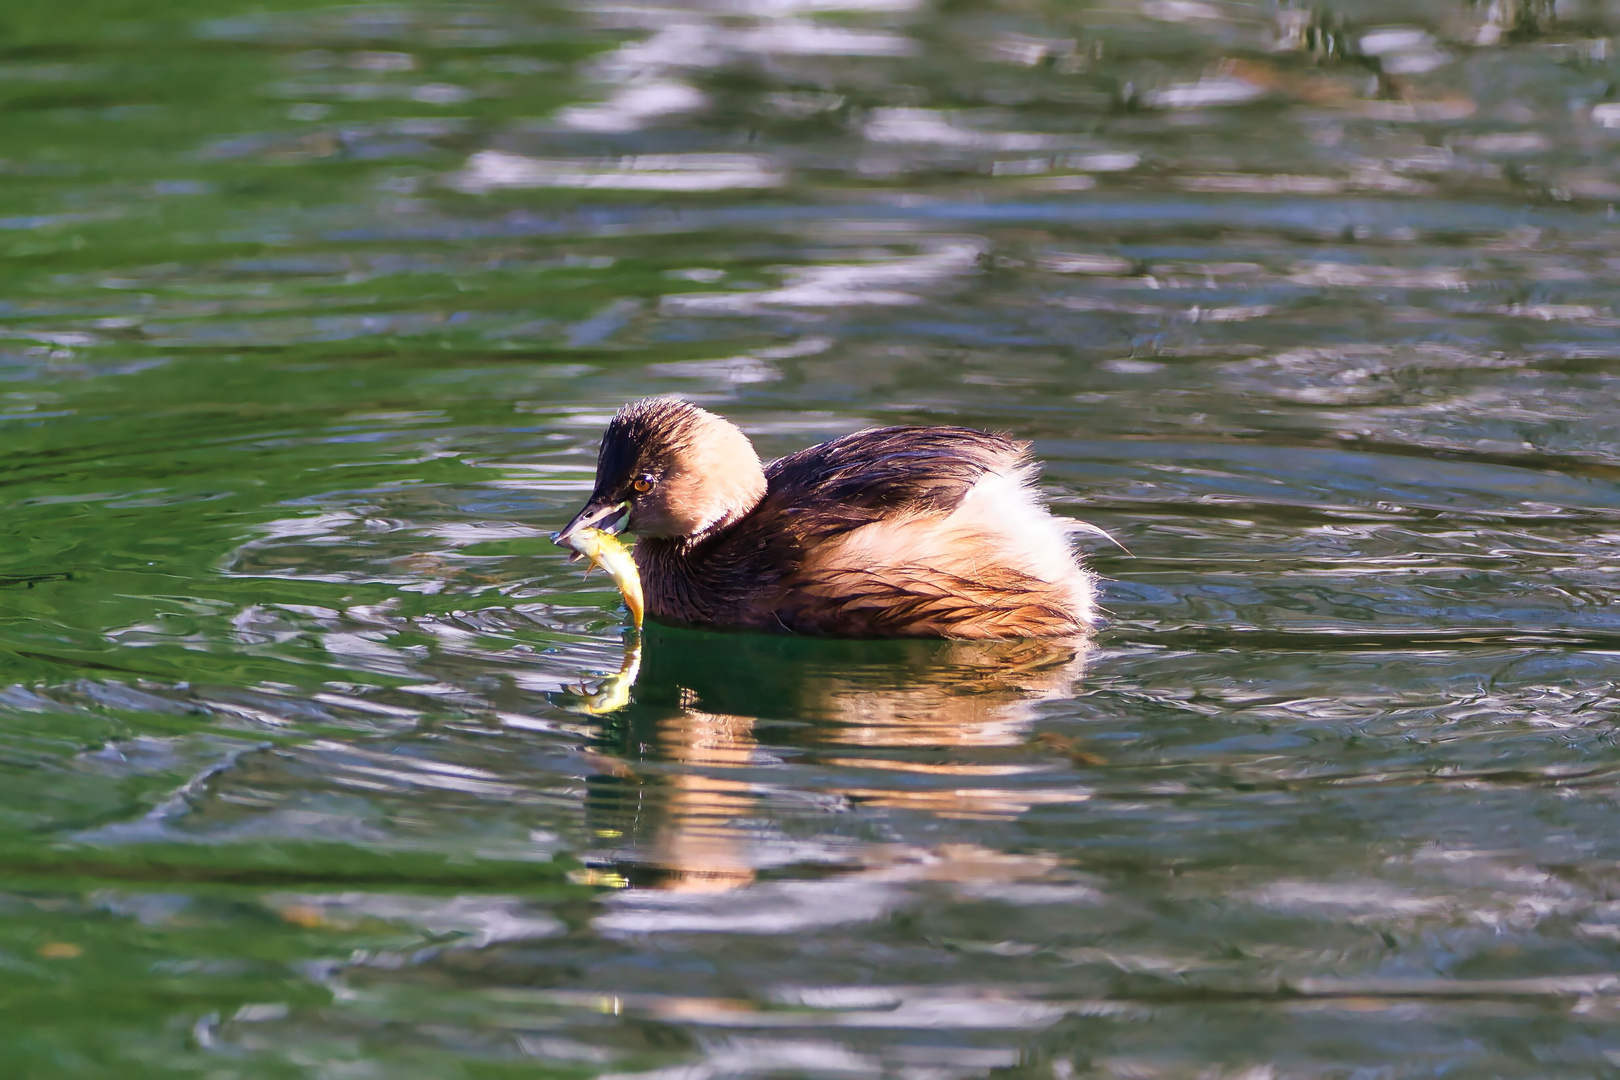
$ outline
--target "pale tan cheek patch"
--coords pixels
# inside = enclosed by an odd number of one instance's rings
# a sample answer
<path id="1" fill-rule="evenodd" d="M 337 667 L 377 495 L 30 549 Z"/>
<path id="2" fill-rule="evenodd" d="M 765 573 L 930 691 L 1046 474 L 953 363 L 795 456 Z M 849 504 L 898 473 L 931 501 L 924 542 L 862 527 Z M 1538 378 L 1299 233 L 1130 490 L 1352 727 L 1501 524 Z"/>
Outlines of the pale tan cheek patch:
<path id="1" fill-rule="evenodd" d="M 714 500 L 714 492 L 704 492 L 703 486 L 691 478 L 674 477 L 666 480 L 652 497 L 641 500 L 638 504 L 633 519 L 635 531 L 640 535 L 661 538 L 688 536 L 702 529 L 710 519 L 708 504 Z"/>
<path id="2" fill-rule="evenodd" d="M 765 482 L 762 469 L 752 449 L 738 432 L 735 439 L 716 439 L 720 446 L 690 450 L 681 465 L 666 475 L 655 496 L 640 516 L 638 526 L 645 535 L 669 537 L 686 536 L 701 532 L 724 520 L 740 517 L 753 508 L 764 494 Z"/>

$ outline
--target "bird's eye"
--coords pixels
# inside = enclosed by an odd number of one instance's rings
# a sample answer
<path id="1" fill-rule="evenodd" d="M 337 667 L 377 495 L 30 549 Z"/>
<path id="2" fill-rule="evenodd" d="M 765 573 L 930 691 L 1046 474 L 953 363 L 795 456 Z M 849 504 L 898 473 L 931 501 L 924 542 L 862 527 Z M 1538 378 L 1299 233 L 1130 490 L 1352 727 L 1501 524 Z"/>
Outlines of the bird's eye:
<path id="1" fill-rule="evenodd" d="M 637 478 L 633 483 L 633 489 L 639 493 L 645 493 L 651 490 L 654 485 L 652 477 L 644 475 Z"/>

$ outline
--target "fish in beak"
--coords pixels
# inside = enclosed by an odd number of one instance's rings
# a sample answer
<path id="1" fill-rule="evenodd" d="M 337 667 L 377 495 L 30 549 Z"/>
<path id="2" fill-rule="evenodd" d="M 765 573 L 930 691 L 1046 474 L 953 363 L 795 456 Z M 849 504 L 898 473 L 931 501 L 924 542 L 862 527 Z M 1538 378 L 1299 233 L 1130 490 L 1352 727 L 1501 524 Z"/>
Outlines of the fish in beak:
<path id="1" fill-rule="evenodd" d="M 566 526 L 551 538 L 561 547 L 575 548 L 574 542 L 584 529 L 595 529 L 612 534 L 622 532 L 629 517 L 629 501 L 612 502 L 594 495 Z"/>
<path id="2" fill-rule="evenodd" d="M 645 604 L 638 570 L 632 552 L 614 535 L 623 528 L 628 517 L 628 502 L 611 503 L 593 498 L 581 512 L 560 532 L 553 536 L 554 542 L 577 553 L 569 560 L 584 558 L 592 568 L 600 566 L 610 574 L 622 595 L 635 627 L 639 632 L 644 618 Z"/>

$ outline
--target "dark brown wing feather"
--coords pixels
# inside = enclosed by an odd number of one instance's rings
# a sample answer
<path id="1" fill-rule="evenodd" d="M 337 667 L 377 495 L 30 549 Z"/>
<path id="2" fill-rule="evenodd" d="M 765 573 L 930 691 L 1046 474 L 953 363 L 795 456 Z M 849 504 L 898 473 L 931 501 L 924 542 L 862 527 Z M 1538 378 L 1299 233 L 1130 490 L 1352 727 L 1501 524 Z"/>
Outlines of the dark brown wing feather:
<path id="1" fill-rule="evenodd" d="M 809 538 L 832 535 L 896 513 L 951 513 L 976 481 L 988 473 L 1012 468 L 1027 459 L 1029 444 L 962 427 L 891 427 L 853 433 L 782 458 L 767 467 L 768 491 L 756 514 L 792 518 L 794 530 Z"/>
<path id="2" fill-rule="evenodd" d="M 649 584 L 649 610 L 662 617 L 807 633 L 833 633 L 851 636 L 942 636 L 990 638 L 1057 635 L 1081 630 L 1054 587 L 1011 569 L 991 569 L 972 580 L 922 568 L 874 573 L 851 570 L 819 576 L 810 588 L 800 574 L 808 554 L 818 546 L 863 525 L 902 514 L 948 515 L 986 473 L 1007 471 L 1028 461 L 1028 445 L 997 435 L 959 427 L 895 428 L 857 432 L 779 459 L 766 468 L 768 491 L 756 510 L 721 535 L 688 547 L 666 541 L 642 541 L 636 550 Z"/>
<path id="3" fill-rule="evenodd" d="M 912 636 L 994 639 L 1083 635 L 1087 627 L 1078 620 L 1061 588 L 1009 568 L 983 568 L 971 578 L 924 568 L 886 567 L 872 570 L 844 569 L 818 573 L 811 587 L 794 590 L 778 615 L 780 623 L 798 632 L 880 637 Z"/>

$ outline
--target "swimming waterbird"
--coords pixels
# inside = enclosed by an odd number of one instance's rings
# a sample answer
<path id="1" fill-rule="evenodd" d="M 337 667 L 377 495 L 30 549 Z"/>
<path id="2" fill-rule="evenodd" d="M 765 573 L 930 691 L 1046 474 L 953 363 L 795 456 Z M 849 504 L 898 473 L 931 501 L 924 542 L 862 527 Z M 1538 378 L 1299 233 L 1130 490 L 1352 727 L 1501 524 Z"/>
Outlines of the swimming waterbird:
<path id="1" fill-rule="evenodd" d="M 1038 468 L 1027 443 L 963 427 L 887 427 L 848 434 L 763 465 L 747 435 L 721 416 L 674 398 L 658 397 L 627 404 L 612 418 L 600 443 L 594 489 L 585 506 L 555 539 L 572 548 L 587 529 L 631 532 L 648 614 L 660 620 L 765 631 L 850 637 L 1014 638 L 1083 636 L 1095 620 L 1094 580 L 1073 551 L 1071 533 L 1091 527 L 1051 515 L 1034 486 Z"/>

